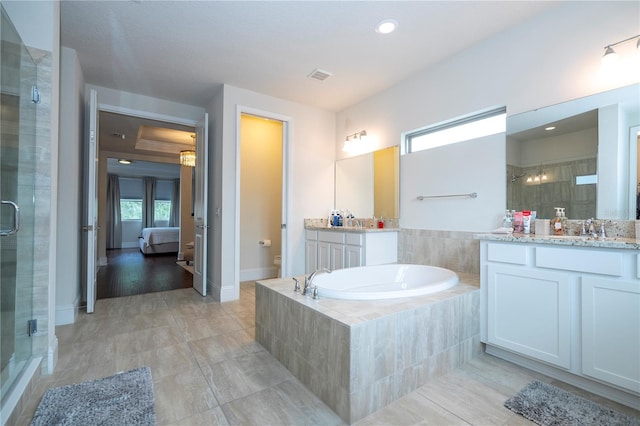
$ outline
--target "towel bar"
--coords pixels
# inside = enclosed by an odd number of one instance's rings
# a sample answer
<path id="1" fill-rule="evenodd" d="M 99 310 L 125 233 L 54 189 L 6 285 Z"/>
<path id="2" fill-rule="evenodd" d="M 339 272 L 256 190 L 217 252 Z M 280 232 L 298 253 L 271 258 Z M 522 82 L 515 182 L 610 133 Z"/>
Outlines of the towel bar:
<path id="1" fill-rule="evenodd" d="M 435 195 L 427 196 L 421 195 L 416 198 L 421 201 L 425 199 L 432 198 L 443 198 L 460 197 L 477 198 L 478 194 L 475 192 L 471 192 L 473 193 L 461 194 L 457 194 L 439 195 Z"/>

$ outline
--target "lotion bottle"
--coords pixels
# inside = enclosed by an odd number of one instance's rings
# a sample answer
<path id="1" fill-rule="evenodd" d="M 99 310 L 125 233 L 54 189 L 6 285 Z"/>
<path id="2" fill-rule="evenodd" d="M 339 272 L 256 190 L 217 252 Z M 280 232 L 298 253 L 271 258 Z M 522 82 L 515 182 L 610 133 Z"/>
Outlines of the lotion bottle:
<path id="1" fill-rule="evenodd" d="M 562 235 L 564 234 L 563 223 L 561 213 L 561 208 L 555 207 L 556 213 L 556 218 L 554 219 L 553 226 L 554 235 Z"/>

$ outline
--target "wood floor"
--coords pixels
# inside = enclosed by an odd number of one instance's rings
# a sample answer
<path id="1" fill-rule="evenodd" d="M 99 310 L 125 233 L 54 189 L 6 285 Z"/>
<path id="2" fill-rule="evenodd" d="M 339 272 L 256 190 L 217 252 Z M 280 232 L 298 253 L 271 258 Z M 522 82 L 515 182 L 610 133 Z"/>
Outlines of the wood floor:
<path id="1" fill-rule="evenodd" d="M 133 249 L 119 249 L 107 251 L 108 264 L 100 268 L 97 275 L 97 299 L 103 299 L 179 289 L 193 287 L 193 275 L 176 264 L 176 253 L 165 254 L 143 255 L 138 248 Z"/>

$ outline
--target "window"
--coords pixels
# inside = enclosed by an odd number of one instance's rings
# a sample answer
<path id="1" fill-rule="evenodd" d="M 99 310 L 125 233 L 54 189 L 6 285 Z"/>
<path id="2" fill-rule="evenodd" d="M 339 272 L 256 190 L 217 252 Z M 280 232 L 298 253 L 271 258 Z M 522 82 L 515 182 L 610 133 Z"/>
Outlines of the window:
<path id="1" fill-rule="evenodd" d="M 133 220 L 142 221 L 142 199 L 124 199 L 120 198 L 121 220 Z"/>
<path id="2" fill-rule="evenodd" d="M 506 108 L 500 108 L 471 116 L 453 120 L 423 129 L 409 133 L 405 137 L 405 153 L 410 153 L 452 144 L 499 133 L 506 131 Z"/>
<path id="3" fill-rule="evenodd" d="M 157 198 L 154 202 L 154 219 L 156 222 L 160 221 L 164 221 L 168 222 L 170 218 L 171 206 L 171 201 L 167 200 L 157 200 Z"/>

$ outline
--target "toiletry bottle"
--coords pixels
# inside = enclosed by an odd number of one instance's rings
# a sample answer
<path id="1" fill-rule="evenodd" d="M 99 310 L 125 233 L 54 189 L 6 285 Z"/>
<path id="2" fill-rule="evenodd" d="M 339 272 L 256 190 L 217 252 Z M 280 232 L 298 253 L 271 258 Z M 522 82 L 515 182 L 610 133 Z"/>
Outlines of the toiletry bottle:
<path id="1" fill-rule="evenodd" d="M 340 211 L 337 215 L 338 219 L 338 226 L 341 227 L 343 226 L 343 216 Z"/>
<path id="2" fill-rule="evenodd" d="M 510 210 L 507 209 L 503 218 L 503 222 L 502 227 L 505 228 L 513 228 L 513 218 L 511 214 Z"/>
<path id="3" fill-rule="evenodd" d="M 556 216 L 553 222 L 553 229 L 554 235 L 563 235 L 564 231 L 563 228 L 563 224 L 561 214 L 561 208 L 555 208 L 556 212 Z"/>
<path id="4" fill-rule="evenodd" d="M 523 211 L 523 233 L 526 234 L 530 234 L 531 226 L 531 212 L 529 211 Z"/>
<path id="5" fill-rule="evenodd" d="M 567 224 L 567 220 L 565 212 L 565 208 L 562 208 L 561 211 L 561 217 L 563 233 L 565 235 L 567 235 L 568 228 Z"/>
<path id="6" fill-rule="evenodd" d="M 535 224 L 537 217 L 537 211 L 533 210 L 535 211 L 531 211 L 531 217 L 530 221 L 531 233 L 533 234 L 537 233 L 535 231 Z"/>
<path id="7" fill-rule="evenodd" d="M 384 228 L 384 221 L 382 216 L 381 216 L 378 221 L 377 223 L 377 227 L 381 229 Z"/>

